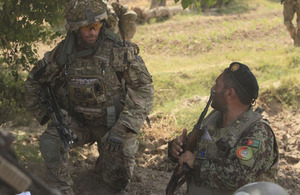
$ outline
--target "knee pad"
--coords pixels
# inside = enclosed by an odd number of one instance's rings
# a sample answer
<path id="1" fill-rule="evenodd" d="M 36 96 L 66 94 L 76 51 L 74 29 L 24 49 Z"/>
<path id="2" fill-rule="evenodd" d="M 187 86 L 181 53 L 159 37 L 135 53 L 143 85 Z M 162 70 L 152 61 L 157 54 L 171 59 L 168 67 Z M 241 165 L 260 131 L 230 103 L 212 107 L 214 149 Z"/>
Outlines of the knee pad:
<path id="1" fill-rule="evenodd" d="M 49 168 L 54 168 L 58 166 L 62 160 L 61 146 L 61 142 L 60 138 L 50 134 L 44 132 L 41 137 L 40 140 L 40 150 L 43 157 L 45 161 L 46 166 Z"/>

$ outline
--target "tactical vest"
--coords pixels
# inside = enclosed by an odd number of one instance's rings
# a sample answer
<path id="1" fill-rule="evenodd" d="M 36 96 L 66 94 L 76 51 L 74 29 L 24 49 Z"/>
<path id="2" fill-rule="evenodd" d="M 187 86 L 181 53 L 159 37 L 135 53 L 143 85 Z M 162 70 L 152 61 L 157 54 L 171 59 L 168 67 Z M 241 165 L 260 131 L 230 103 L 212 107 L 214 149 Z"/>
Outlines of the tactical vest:
<path id="1" fill-rule="evenodd" d="M 267 121 L 263 120 L 261 115 L 262 111 L 261 109 L 254 111 L 250 109 L 244 113 L 236 120 L 232 124 L 225 128 L 217 128 L 216 124 L 218 120 L 222 117 L 220 112 L 215 110 L 210 113 L 206 118 L 203 123 L 204 129 L 204 134 L 198 142 L 196 156 L 205 159 L 215 157 L 228 158 L 229 151 L 233 148 L 235 148 L 239 142 L 243 133 L 253 124 L 258 121 L 270 125 Z M 278 164 L 278 155 L 272 166 L 270 170 L 264 175 L 273 175 L 270 177 L 274 177 L 275 169 L 277 170 Z M 274 152 L 278 153 L 278 148 L 275 136 L 273 131 L 271 130 L 274 137 L 275 145 L 275 150 Z"/>
<path id="2" fill-rule="evenodd" d="M 134 47 L 125 47 L 114 44 L 114 42 L 108 39 L 106 41 L 102 41 L 95 53 L 92 56 L 84 58 L 78 57 L 73 60 L 66 66 L 65 71 L 66 88 L 69 102 L 69 109 L 74 117 L 75 116 L 86 124 L 94 126 L 106 126 L 109 128 L 114 125 L 123 107 L 123 104 L 125 100 L 125 86 L 122 86 L 122 80 L 121 75 L 127 68 L 129 63 L 135 59 Z"/>

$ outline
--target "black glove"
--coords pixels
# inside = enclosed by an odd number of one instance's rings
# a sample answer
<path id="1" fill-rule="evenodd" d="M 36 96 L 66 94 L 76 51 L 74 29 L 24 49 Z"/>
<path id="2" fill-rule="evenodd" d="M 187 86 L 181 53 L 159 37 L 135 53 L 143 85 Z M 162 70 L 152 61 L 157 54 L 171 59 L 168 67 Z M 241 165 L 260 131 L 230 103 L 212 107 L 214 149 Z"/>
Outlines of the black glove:
<path id="1" fill-rule="evenodd" d="M 104 137 L 104 144 L 105 150 L 112 152 L 117 152 L 121 150 L 122 150 L 124 138 L 128 137 L 130 133 L 134 132 L 133 131 L 126 127 L 120 124 L 116 124 Z"/>
<path id="2" fill-rule="evenodd" d="M 109 133 L 108 135 L 107 142 L 105 146 L 105 149 L 108 151 L 113 152 L 117 152 L 121 150 L 123 145 L 123 140 L 124 138 L 117 134 L 113 131 L 109 131 L 108 133 Z"/>

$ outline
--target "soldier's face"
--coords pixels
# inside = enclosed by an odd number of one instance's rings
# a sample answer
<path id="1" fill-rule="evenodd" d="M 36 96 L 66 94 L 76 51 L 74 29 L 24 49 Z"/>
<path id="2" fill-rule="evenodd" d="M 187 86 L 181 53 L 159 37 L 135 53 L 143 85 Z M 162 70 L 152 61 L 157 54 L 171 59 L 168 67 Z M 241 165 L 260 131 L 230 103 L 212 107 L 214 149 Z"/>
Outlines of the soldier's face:
<path id="1" fill-rule="evenodd" d="M 216 82 L 214 86 L 213 85 L 212 90 L 215 90 L 215 95 L 211 105 L 211 107 L 219 111 L 223 112 L 227 110 L 227 105 L 225 95 L 226 88 L 225 90 L 224 85 L 224 81 L 223 83 L 224 74 L 222 73 L 216 80 Z"/>
<path id="2" fill-rule="evenodd" d="M 100 22 L 98 22 L 82 27 L 79 29 L 82 40 L 86 43 L 90 45 L 95 43 L 97 40 L 99 35 L 100 29 L 102 25 Z"/>

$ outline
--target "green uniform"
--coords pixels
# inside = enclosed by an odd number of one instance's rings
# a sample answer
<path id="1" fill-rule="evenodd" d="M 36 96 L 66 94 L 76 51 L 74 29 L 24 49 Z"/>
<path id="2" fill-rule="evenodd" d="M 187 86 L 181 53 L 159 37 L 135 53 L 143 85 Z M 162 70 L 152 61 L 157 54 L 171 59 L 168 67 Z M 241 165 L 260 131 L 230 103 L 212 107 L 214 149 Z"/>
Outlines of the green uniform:
<path id="1" fill-rule="evenodd" d="M 268 123 L 263 119 L 261 114 L 253 111 L 249 109 L 227 127 L 222 129 L 218 127 L 221 120 L 221 116 L 220 112 L 215 110 L 211 112 L 203 122 L 205 129 L 204 135 L 197 141 L 197 148 L 194 153 L 196 157 L 194 164 L 194 171 L 188 182 L 188 194 L 231 194 L 240 187 L 248 183 L 256 181 L 264 181 L 276 178 L 276 168 L 279 156 L 276 140 L 273 132 Z"/>
<path id="2" fill-rule="evenodd" d="M 37 119 L 42 125 L 47 119 L 47 109 L 39 100 L 43 85 L 48 85 L 52 87 L 61 108 L 67 111 L 70 119 L 69 124 L 70 129 L 78 136 L 78 140 L 73 147 L 80 146 L 87 143 L 97 142 L 100 154 L 96 167 L 103 177 L 103 180 L 107 183 L 114 189 L 119 190 L 124 189 L 129 182 L 133 173 L 134 163 L 134 155 L 138 147 L 138 142 L 136 139 L 136 135 L 141 128 L 152 106 L 154 89 L 153 90 L 152 79 L 142 59 L 137 53 L 138 48 L 135 44 L 127 42 L 125 48 L 116 35 L 103 27 L 100 33 L 98 42 L 92 48 L 86 49 L 79 46 L 75 43 L 71 53 L 63 60 L 67 62 L 61 66 L 60 59 L 60 55 L 64 54 L 63 51 L 65 40 L 61 43 L 53 50 L 46 53 L 44 57 L 31 71 L 25 85 L 26 103 L 27 108 Z M 49 123 L 48 127 L 41 137 L 40 144 L 41 151 L 46 163 L 48 180 L 55 186 L 63 191 L 67 192 L 72 187 L 72 182 L 68 168 L 67 156 L 67 152 L 53 124 Z M 114 152 L 105 150 L 107 142 L 108 132 L 112 129 L 119 130 L 123 138 L 123 142 L 122 149 Z"/>

